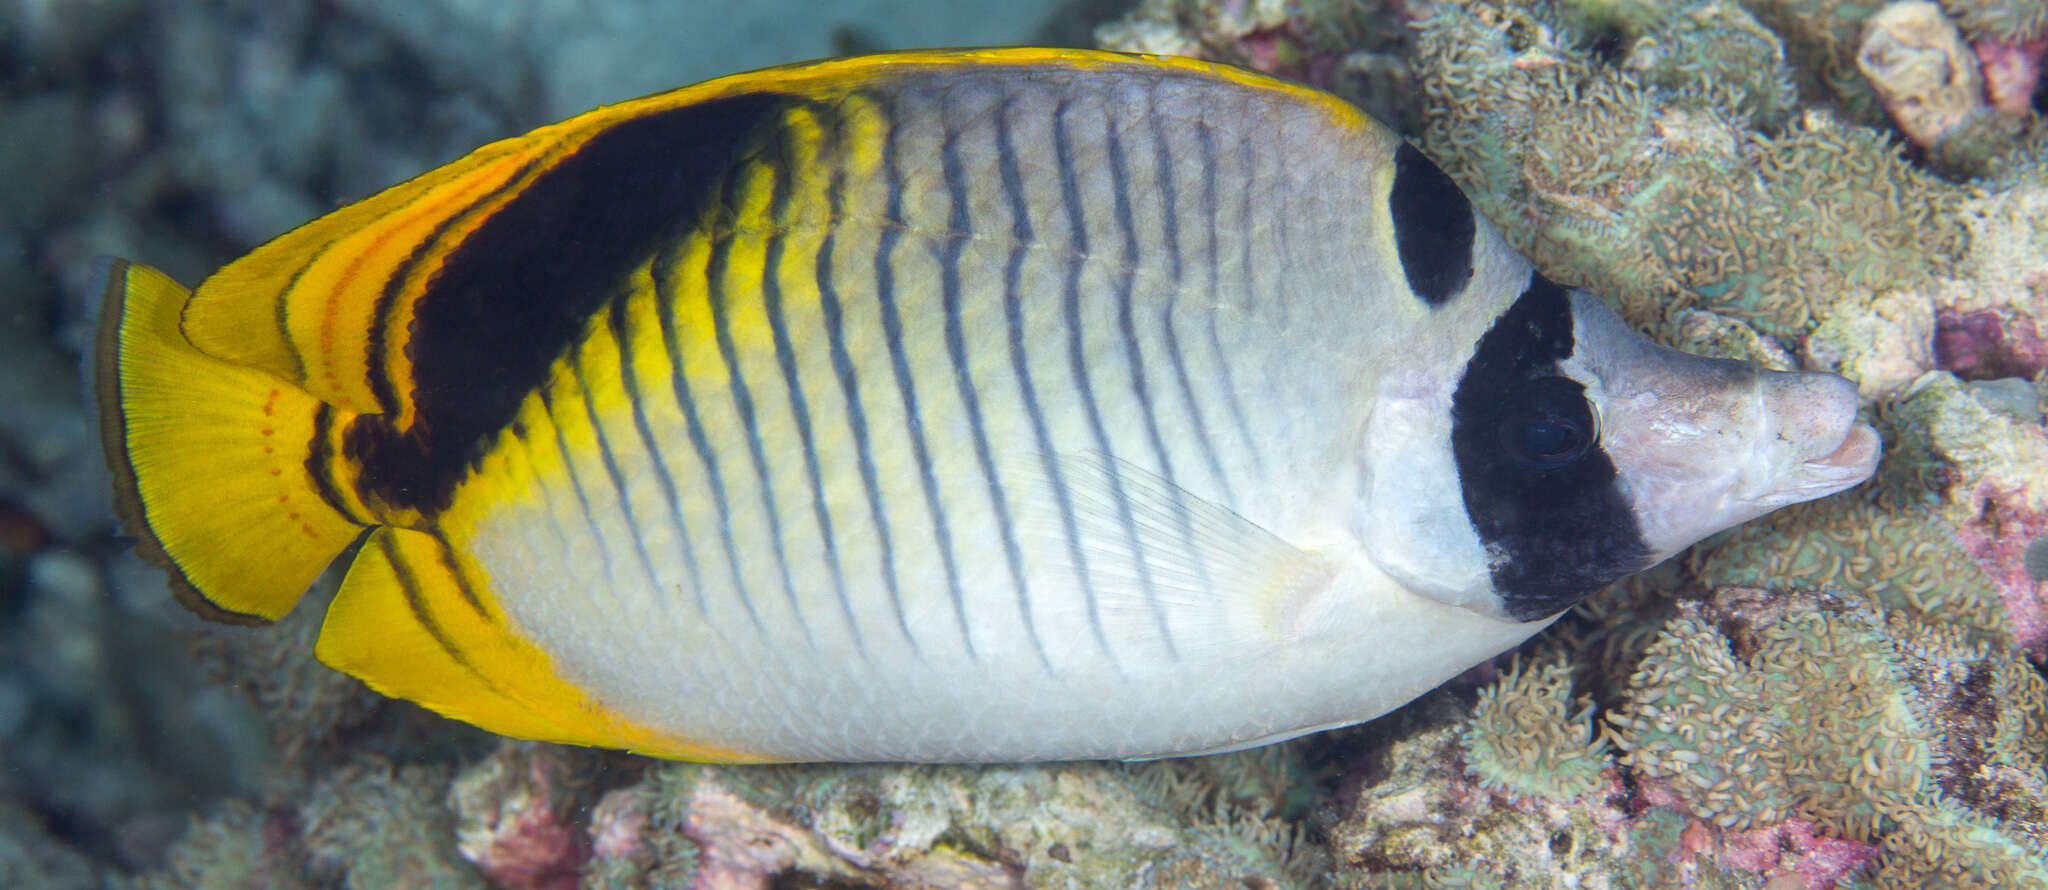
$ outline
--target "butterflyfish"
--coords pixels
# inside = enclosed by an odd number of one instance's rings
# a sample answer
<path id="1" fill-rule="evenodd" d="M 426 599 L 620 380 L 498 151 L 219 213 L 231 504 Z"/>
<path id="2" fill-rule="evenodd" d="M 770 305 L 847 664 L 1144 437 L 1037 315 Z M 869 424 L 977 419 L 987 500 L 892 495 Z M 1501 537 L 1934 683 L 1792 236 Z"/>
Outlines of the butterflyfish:
<path id="1" fill-rule="evenodd" d="M 105 266 L 96 389 L 120 514 L 186 605 L 213 619 L 267 623 L 287 613 L 331 562 L 350 559 L 314 647 L 319 660 L 380 690 L 499 734 L 709 761 L 1008 761 L 1151 757 L 1237 749 L 1370 719 L 1525 639 L 1586 595 L 1724 528 L 1869 477 L 1880 449 L 1847 380 L 1687 355 L 1644 339 L 1600 300 L 1535 272 L 1426 156 L 1345 102 L 1317 90 L 1201 60 L 1069 50 L 907 52 L 771 68 L 622 102 L 491 145 L 280 235 L 188 291 L 155 269 L 115 260 Z"/>

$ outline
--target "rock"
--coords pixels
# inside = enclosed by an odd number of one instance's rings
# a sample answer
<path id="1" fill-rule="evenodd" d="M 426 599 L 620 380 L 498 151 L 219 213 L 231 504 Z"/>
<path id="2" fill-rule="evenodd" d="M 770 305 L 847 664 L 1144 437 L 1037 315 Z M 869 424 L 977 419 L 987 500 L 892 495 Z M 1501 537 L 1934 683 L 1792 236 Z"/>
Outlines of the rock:
<path id="1" fill-rule="evenodd" d="M 1984 106 L 1981 80 L 1975 55 L 1937 3 L 1908 0 L 1889 4 L 1869 19 L 1857 58 L 1858 67 L 1871 82 L 1897 126 L 1917 145 L 1930 148 L 1948 132 Z"/>

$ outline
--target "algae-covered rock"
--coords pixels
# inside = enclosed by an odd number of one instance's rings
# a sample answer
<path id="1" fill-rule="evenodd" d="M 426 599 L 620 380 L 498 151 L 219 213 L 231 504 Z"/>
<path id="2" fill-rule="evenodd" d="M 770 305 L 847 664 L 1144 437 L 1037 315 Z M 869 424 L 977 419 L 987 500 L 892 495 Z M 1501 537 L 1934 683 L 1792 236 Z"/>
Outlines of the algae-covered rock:
<path id="1" fill-rule="evenodd" d="M 1018 888 L 1278 888 L 1314 886 L 1324 860 L 1294 825 L 1261 808 L 1283 801 L 1293 762 L 1285 747 L 1191 763 L 958 767 L 908 766 L 727 768 L 678 764 L 659 768 L 638 784 L 607 797 L 624 815 L 607 816 L 586 881 L 602 887 L 688 886 L 727 887 L 811 886 L 894 888 L 953 887 Z"/>

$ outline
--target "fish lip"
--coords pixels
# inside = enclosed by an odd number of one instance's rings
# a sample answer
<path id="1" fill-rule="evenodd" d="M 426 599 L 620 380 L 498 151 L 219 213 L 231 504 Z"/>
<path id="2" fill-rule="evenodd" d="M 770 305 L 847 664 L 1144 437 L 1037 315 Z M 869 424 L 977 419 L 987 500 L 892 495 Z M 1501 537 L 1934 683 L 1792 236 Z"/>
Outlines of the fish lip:
<path id="1" fill-rule="evenodd" d="M 1847 488 L 1866 479 L 1874 472 L 1881 455 L 1881 439 L 1872 426 L 1860 423 L 1851 425 L 1837 445 L 1824 455 L 1803 462 L 1794 469 L 1795 489 L 1809 493 L 1805 497 L 1817 497 Z"/>

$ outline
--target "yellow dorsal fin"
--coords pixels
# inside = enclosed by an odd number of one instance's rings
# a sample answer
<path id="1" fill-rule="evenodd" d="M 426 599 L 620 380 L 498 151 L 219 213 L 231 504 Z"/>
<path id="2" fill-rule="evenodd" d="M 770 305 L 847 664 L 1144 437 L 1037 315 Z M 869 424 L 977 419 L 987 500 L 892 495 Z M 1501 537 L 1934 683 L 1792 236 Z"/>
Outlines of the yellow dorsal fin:
<path id="1" fill-rule="evenodd" d="M 1230 66 L 1184 58 L 1059 49 L 1019 48 L 905 52 L 797 64 L 738 74 L 601 108 L 473 151 L 466 156 L 285 233 L 203 281 L 183 318 L 184 334 L 201 350 L 216 357 L 266 371 L 344 410 L 391 413 L 393 428 L 409 429 L 414 421 L 407 342 L 414 305 L 446 258 L 492 214 L 517 198 L 525 186 L 599 134 L 622 122 L 667 110 L 740 95 L 771 93 L 828 100 L 869 84 L 933 68 L 1018 65 L 1078 69 L 1138 67 L 1215 76 L 1286 95 L 1346 120 L 1363 121 L 1358 110 L 1325 94 Z"/>
<path id="2" fill-rule="evenodd" d="M 340 408 L 366 414 L 392 408 L 405 416 L 406 403 L 404 336 L 413 301 L 443 258 L 473 226 L 517 191 L 520 180 L 533 174 L 540 151 L 534 134 L 485 146 L 453 164 L 436 169 L 290 231 L 223 268 L 201 284 L 183 318 L 184 334 L 202 351 L 230 362 L 260 369 L 291 382 Z M 373 353 L 385 357 L 384 367 L 370 367 Z M 395 405 L 380 405 L 379 386 Z M 372 350 L 377 339 L 386 339 L 388 348 Z"/>
<path id="3" fill-rule="evenodd" d="M 263 371 L 230 364 L 201 353 L 182 337 L 177 324 L 188 295 L 184 288 L 154 269 L 113 259 L 106 267 L 95 379 L 103 449 L 116 484 L 117 505 L 142 554 L 170 567 L 180 600 L 205 616 L 225 620 L 270 620 L 284 615 L 321 571 L 360 534 L 364 526 L 343 512 L 363 510 L 341 484 L 317 476 L 333 470 L 333 462 L 315 453 L 331 454 L 352 415 L 331 409 L 303 391 Z"/>

